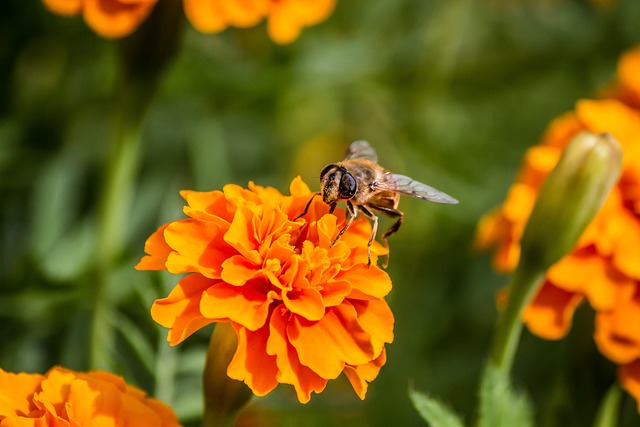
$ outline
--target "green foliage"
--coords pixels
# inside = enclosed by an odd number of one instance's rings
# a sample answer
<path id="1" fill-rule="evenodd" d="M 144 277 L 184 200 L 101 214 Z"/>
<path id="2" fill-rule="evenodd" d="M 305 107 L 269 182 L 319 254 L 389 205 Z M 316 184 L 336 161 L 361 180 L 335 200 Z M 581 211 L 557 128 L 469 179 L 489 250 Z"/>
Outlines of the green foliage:
<path id="1" fill-rule="evenodd" d="M 463 427 L 464 424 L 457 414 L 441 402 L 421 392 L 414 390 L 409 390 L 409 396 L 414 406 L 422 418 L 430 427 Z"/>
<path id="2" fill-rule="evenodd" d="M 479 418 L 478 427 L 531 427 L 534 425 L 533 420 L 533 414 L 530 401 L 523 393 L 515 391 L 512 386 L 509 378 L 505 371 L 496 369 L 489 365 L 485 372 L 481 382 L 479 400 Z"/>

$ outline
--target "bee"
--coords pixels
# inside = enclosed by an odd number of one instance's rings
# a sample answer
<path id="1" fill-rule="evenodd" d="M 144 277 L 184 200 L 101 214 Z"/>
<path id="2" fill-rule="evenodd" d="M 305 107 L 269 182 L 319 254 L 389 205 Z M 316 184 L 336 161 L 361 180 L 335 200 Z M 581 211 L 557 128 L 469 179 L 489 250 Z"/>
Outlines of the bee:
<path id="1" fill-rule="evenodd" d="M 398 231 L 404 219 L 404 213 L 397 209 L 401 194 L 420 199 L 443 204 L 457 204 L 458 200 L 432 187 L 406 176 L 390 172 L 378 164 L 377 154 L 367 141 L 359 140 L 351 143 L 346 152 L 344 159 L 340 162 L 325 166 L 320 174 L 321 191 L 313 194 L 302 213 L 295 218 L 296 220 L 306 214 L 315 196 L 322 195 L 323 201 L 330 206 L 329 214 L 334 212 L 338 202 L 342 201 L 346 203 L 349 218 L 346 224 L 337 235 L 331 246 L 335 244 L 351 225 L 360 212 L 374 222 L 368 245 L 368 267 L 371 263 L 371 246 L 376 236 L 378 228 L 378 218 L 373 212 L 379 212 L 397 220 L 382 236 L 383 247 L 388 248 L 387 239 Z M 388 254 L 382 267 L 388 266 Z"/>

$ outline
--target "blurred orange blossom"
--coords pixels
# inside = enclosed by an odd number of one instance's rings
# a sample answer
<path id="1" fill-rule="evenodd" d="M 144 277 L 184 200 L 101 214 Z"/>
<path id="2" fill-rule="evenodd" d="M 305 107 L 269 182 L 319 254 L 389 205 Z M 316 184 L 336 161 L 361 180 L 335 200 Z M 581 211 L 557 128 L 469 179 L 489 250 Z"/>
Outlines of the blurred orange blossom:
<path id="1" fill-rule="evenodd" d="M 257 396 L 266 395 L 280 383 L 293 384 L 300 402 L 308 403 L 312 392 L 320 393 L 329 381 L 344 372 L 360 398 L 364 399 L 369 382 L 375 378 L 386 360 L 384 344 L 393 341 L 393 315 L 384 298 L 390 292 L 392 284 L 388 274 L 376 266 L 378 256 L 387 252 L 379 243 L 372 246 L 372 266 L 368 268 L 367 244 L 371 231 L 371 224 L 364 218 L 355 222 L 334 246 L 330 245 L 345 222 L 344 209 L 328 215 L 329 206 L 315 199 L 305 217 L 292 221 L 302 212 L 312 193 L 299 177 L 290 184 L 291 196 L 284 196 L 275 189 L 249 184 L 249 189 L 227 184 L 222 191 L 201 192 L 181 191 L 188 205 L 183 209 L 188 218 L 162 225 L 145 243 L 146 254 L 135 268 L 143 270 L 167 270 L 174 274 L 188 273 L 167 297 L 156 301 L 150 311 L 155 321 L 169 328 L 168 341 L 175 346 L 200 328 L 213 322 L 231 322 L 238 338 L 238 346 L 227 371 L 228 377 L 245 382 Z"/>
<path id="2" fill-rule="evenodd" d="M 254 26 L 267 19 L 267 30 L 271 38 L 278 43 L 290 43 L 299 36 L 303 28 L 324 21 L 333 11 L 336 0 L 182 0 L 186 16 L 197 30 L 204 33 L 218 33 L 232 26 L 244 28 Z M 134 32 L 152 10 L 158 0 L 43 0 L 44 4 L 53 12 L 67 16 L 82 14 L 88 26 L 101 36 L 107 38 L 118 38 L 126 36 Z"/>
<path id="3" fill-rule="evenodd" d="M 574 111 L 562 115 L 550 124 L 540 144 L 527 150 L 520 171 L 503 204 L 483 217 L 479 222 L 475 245 L 481 249 L 496 246 L 494 266 L 499 271 L 508 272 L 514 270 L 520 255 L 520 239 L 538 192 L 545 178 L 557 162 L 564 148 L 575 135 L 584 130 L 600 133 L 609 132 L 621 143 L 624 152 L 622 176 L 595 218 L 582 235 L 575 249 L 550 268 L 538 293 L 523 315 L 523 320 L 533 333 L 545 339 L 559 339 L 565 336 L 570 328 L 573 314 L 579 304 L 586 299 L 596 312 L 595 341 L 601 353 L 620 366 L 618 373 L 622 386 L 640 403 L 640 291 L 640 181 L 640 107 L 640 48 L 628 52 L 620 59 L 617 83 L 606 90 L 603 99 L 578 101 Z"/>
<path id="4" fill-rule="evenodd" d="M 0 369 L 0 427 L 47 426 L 98 426 L 133 425 L 143 427 L 171 427 L 180 425 L 172 409 L 158 400 L 146 397 L 144 392 L 125 383 L 121 377 L 102 371 L 95 371 L 81 373 L 58 367 L 54 367 L 43 375 L 22 373 L 18 374 L 10 373 Z"/>

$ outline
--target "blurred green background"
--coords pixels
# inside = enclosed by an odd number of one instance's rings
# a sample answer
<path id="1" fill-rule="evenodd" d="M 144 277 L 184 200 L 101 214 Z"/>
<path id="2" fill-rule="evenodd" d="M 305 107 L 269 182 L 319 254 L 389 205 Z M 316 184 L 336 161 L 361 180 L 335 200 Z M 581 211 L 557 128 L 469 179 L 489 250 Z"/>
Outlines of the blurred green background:
<path id="1" fill-rule="evenodd" d="M 613 79 L 618 55 L 640 41 L 640 1 L 610 0 L 608 7 L 577 0 L 404 0 L 388 1 L 340 0 L 329 20 L 308 29 L 292 45 L 278 46 L 267 37 L 264 25 L 207 36 L 194 31 L 183 18 L 175 57 L 165 67 L 142 126 L 142 148 L 133 175 L 120 188 L 125 215 L 119 244 L 109 260 L 101 259 L 100 212 L 121 84 L 120 42 L 100 39 L 79 19 L 51 15 L 38 0 L 2 0 L 0 10 L 0 367 L 9 371 L 43 372 L 57 363 L 80 371 L 98 366 L 115 372 L 174 406 L 185 425 L 197 425 L 202 408 L 200 379 L 210 326 L 174 349 L 165 342 L 166 331 L 151 320 L 148 311 L 153 300 L 166 295 L 179 279 L 173 275 L 134 271 L 147 237 L 162 222 L 182 218 L 180 189 L 212 190 L 229 183 L 271 185 L 288 194 L 289 180 L 300 174 L 315 191 L 320 169 L 326 164 L 340 159 L 350 140 L 367 139 L 377 149 L 383 166 L 439 188 L 460 200 L 460 206 L 443 206 L 406 198 L 399 205 L 407 217 L 401 231 L 390 240 L 393 289 L 388 298 L 396 318 L 396 339 L 388 348 L 388 362 L 370 388 L 365 402 L 358 399 L 343 376 L 305 406 L 298 404 L 291 387 L 282 386 L 265 398 L 255 399 L 240 420 L 239 425 L 316 426 L 424 426 L 406 396 L 410 385 L 450 404 L 470 422 L 475 418 L 476 388 L 496 320 L 495 293 L 507 280 L 490 269 L 490 254 L 475 254 L 470 250 L 478 217 L 502 201 L 526 148 L 536 143 L 549 121 Z M 580 308 L 569 336 L 560 342 L 546 342 L 525 333 L 515 365 L 514 382 L 535 401 L 537 426 L 590 426 L 601 397 L 615 379 L 615 367 L 598 353 L 592 340 L 593 316 L 587 307 Z M 640 425 L 634 400 L 625 398 L 622 425 Z M 154 37 L 153 53 L 171 49 L 171 42 Z M 94 320 L 108 337 L 95 343 Z"/>

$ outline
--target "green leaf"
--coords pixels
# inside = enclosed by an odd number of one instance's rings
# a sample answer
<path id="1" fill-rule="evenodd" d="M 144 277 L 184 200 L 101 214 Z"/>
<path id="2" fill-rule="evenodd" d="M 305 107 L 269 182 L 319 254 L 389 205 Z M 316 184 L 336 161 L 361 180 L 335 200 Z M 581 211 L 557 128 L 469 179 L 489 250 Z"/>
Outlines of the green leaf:
<path id="1" fill-rule="evenodd" d="M 512 387 L 506 373 L 490 365 L 483 376 L 480 391 L 480 412 L 479 427 L 529 427 L 533 426 L 533 418 L 531 405 L 526 395 L 515 392 Z"/>
<path id="2" fill-rule="evenodd" d="M 463 427 L 464 425 L 458 415 L 445 405 L 436 399 L 432 398 L 421 392 L 411 389 L 409 392 L 409 396 L 414 406 L 422 418 L 430 427 Z"/>

